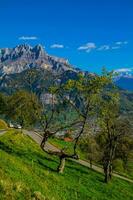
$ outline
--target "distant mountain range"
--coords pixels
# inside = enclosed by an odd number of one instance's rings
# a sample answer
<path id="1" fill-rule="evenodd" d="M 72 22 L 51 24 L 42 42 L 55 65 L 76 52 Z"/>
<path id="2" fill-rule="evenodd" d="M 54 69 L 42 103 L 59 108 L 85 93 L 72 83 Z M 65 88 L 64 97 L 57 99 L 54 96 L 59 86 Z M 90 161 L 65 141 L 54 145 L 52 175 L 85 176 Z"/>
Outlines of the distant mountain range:
<path id="1" fill-rule="evenodd" d="M 121 69 L 115 70 L 115 71 L 117 74 L 115 78 L 115 82 L 118 87 L 119 85 L 119 87 L 124 89 L 127 90 L 133 91 L 133 68 L 123 68 Z"/>
<path id="2" fill-rule="evenodd" d="M 33 47 L 29 45 L 25 44 L 22 44 L 17 46 L 13 48 L 4 48 L 0 49 L 0 90 L 4 90 L 2 89 L 8 88 L 10 82 L 14 79 L 22 79 L 22 77 L 26 74 L 28 70 L 36 70 L 39 75 L 38 79 L 38 85 L 34 86 L 40 88 L 40 84 L 39 81 L 41 81 L 41 72 L 44 71 L 51 71 L 52 73 L 59 74 L 63 74 L 60 81 L 67 79 L 76 77 L 79 72 L 81 72 L 84 74 L 92 74 L 88 72 L 84 72 L 77 68 L 72 67 L 67 60 L 53 56 L 47 54 L 44 49 L 42 45 L 37 45 Z M 124 69 L 119 69 L 115 71 L 117 74 L 116 78 L 115 76 L 115 81 L 116 85 L 123 89 L 133 91 L 133 68 L 122 68 Z"/>
<path id="3" fill-rule="evenodd" d="M 70 65 L 68 61 L 62 58 L 54 57 L 56 56 L 51 56 L 46 53 L 44 49 L 41 45 L 36 45 L 34 48 L 26 44 L 16 46 L 15 48 L 6 48 L 0 49 L 0 91 L 9 94 L 19 89 L 29 89 L 30 91 L 29 84 L 30 86 L 42 100 L 49 100 L 50 96 L 48 89 L 49 86 L 52 82 L 52 75 L 57 75 L 57 84 L 65 81 L 69 79 L 76 79 L 79 72 L 84 74 L 85 76 L 88 74 L 91 76 L 96 74 L 82 71 L 81 70 Z M 116 70 L 117 74 L 114 81 L 120 87 L 119 91 L 121 96 L 121 110 L 126 113 L 133 112 L 133 92 L 127 91 L 120 88 L 123 88 L 129 90 L 133 90 L 133 68 L 129 69 L 122 69 Z M 33 74 L 32 79 L 30 76 L 31 72 Z"/>

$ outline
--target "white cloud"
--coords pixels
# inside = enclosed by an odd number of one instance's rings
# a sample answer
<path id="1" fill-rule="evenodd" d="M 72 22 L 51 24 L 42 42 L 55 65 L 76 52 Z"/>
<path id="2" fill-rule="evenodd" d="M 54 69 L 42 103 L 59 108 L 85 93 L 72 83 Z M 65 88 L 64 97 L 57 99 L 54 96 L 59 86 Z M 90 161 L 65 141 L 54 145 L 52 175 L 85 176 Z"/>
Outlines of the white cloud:
<path id="1" fill-rule="evenodd" d="M 128 41 L 125 41 L 122 43 L 127 44 L 128 44 Z"/>
<path id="2" fill-rule="evenodd" d="M 54 44 L 49 47 L 51 48 L 56 48 L 60 49 L 64 48 L 64 45 L 60 44 Z"/>
<path id="3" fill-rule="evenodd" d="M 120 45 L 124 42 L 119 41 L 114 44 L 119 45 Z"/>
<path id="4" fill-rule="evenodd" d="M 119 42 L 115 42 L 115 43 L 111 45 L 111 44 L 102 45 L 98 47 L 97 47 L 95 43 L 91 42 L 86 44 L 79 47 L 78 48 L 79 51 L 82 51 L 89 52 L 95 49 L 98 51 L 102 51 L 115 50 L 122 48 L 124 45 L 128 44 L 128 41 L 117 41 Z"/>
<path id="5" fill-rule="evenodd" d="M 84 45 L 79 47 L 78 50 L 83 50 L 89 53 L 90 51 L 96 49 L 96 47 L 95 43 L 89 42 L 91 43 L 88 43 Z"/>
<path id="6" fill-rule="evenodd" d="M 118 45 L 123 45 L 128 44 L 128 41 L 119 41 L 114 44 Z"/>
<path id="7" fill-rule="evenodd" d="M 119 42 L 115 42 L 114 45 L 103 45 L 96 49 L 99 51 L 113 50 L 116 50 L 122 48 L 124 44 L 125 45 L 129 43 L 126 41 L 117 41 Z"/>
<path id="8" fill-rule="evenodd" d="M 108 45 L 103 45 L 98 48 L 96 49 L 99 51 L 105 51 L 110 49 L 110 46 Z"/>
<path id="9" fill-rule="evenodd" d="M 35 40 L 39 39 L 35 36 L 22 36 L 17 39 L 21 40 Z"/>
<path id="10" fill-rule="evenodd" d="M 113 46 L 111 49 L 114 50 L 122 48 L 119 46 Z"/>

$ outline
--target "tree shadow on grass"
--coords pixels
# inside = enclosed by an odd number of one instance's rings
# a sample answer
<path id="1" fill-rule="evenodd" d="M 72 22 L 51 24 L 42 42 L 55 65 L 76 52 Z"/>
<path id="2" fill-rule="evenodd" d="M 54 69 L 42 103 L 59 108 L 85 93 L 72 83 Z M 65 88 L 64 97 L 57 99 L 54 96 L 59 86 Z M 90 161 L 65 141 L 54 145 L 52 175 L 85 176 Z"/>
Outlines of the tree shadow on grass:
<path id="1" fill-rule="evenodd" d="M 35 154 L 34 154 L 37 159 L 36 158 L 36 163 L 37 163 L 43 167 L 51 168 L 51 171 L 57 172 L 57 165 L 59 164 L 59 160 L 56 156 L 56 160 L 54 155 L 49 155 L 49 154 L 46 156 L 47 153 L 43 155 L 38 153 L 39 152 L 35 152 Z M 52 165 L 52 167 L 50 166 L 48 165 Z M 55 166 L 56 169 L 54 169 Z"/>
<path id="2" fill-rule="evenodd" d="M 53 156 L 46 153 L 43 154 L 45 155 L 40 154 L 37 152 L 34 153 L 35 156 L 40 158 L 43 159 L 44 159 L 50 162 L 50 161 L 56 163 L 58 163 L 58 160 L 57 162 L 54 158 L 53 160 Z M 46 157 L 46 155 L 47 155 L 47 156 Z"/>
<path id="3" fill-rule="evenodd" d="M 78 165 L 76 167 L 73 162 L 75 161 L 72 161 L 68 160 L 69 164 L 68 163 L 67 168 L 72 169 L 79 172 L 84 174 L 88 174 L 88 176 L 90 172 L 98 174 L 97 175 L 96 180 L 98 180 L 100 182 L 104 183 L 104 175 L 101 173 L 96 171 L 92 168 L 88 168 L 77 163 L 74 163 Z"/>
<path id="4" fill-rule="evenodd" d="M 84 166 L 80 165 L 81 166 L 75 166 L 77 164 L 78 165 L 76 162 L 74 166 L 73 163 L 71 161 L 68 166 L 67 164 L 67 168 L 75 170 L 75 171 L 80 172 L 85 174 L 89 174 L 90 173 L 86 170 L 88 169 L 84 169 Z M 72 164 L 71 166 L 70 164 L 71 162 Z M 74 161 L 73 160 L 73 162 L 74 162 Z M 82 169 L 81 170 L 81 168 L 82 168 Z"/>
<path id="5" fill-rule="evenodd" d="M 11 148 L 3 142 L 1 140 L 0 143 L 0 149 L 8 153 L 13 153 L 13 152 L 12 148 Z"/>
<path id="6" fill-rule="evenodd" d="M 34 163 L 38 164 L 39 165 L 40 165 L 46 169 L 47 169 L 53 172 L 57 172 L 57 170 L 50 166 L 48 165 L 50 164 L 52 165 L 53 163 L 53 166 L 57 165 L 58 161 L 56 161 L 53 159 L 49 157 L 46 157 L 44 154 L 44 156 L 36 152 L 33 152 L 30 157 L 29 153 L 28 155 L 26 151 L 20 152 L 20 150 L 16 151 L 18 150 L 15 151 L 10 147 L 4 143 L 5 142 L 0 141 L 0 149 L 4 151 L 9 154 L 19 158 L 19 159 L 21 158 L 23 159 L 24 157 L 24 162 L 25 162 L 27 158 L 27 161 L 32 160 L 30 161 L 34 160 Z M 48 162 L 45 162 L 46 161 Z"/>
<path id="7" fill-rule="evenodd" d="M 49 170 L 53 172 L 57 172 L 57 169 L 54 168 L 49 166 L 46 162 L 45 164 L 44 161 L 40 159 L 39 159 L 35 161 L 37 162 L 36 163 L 43 167 L 44 168 Z"/>

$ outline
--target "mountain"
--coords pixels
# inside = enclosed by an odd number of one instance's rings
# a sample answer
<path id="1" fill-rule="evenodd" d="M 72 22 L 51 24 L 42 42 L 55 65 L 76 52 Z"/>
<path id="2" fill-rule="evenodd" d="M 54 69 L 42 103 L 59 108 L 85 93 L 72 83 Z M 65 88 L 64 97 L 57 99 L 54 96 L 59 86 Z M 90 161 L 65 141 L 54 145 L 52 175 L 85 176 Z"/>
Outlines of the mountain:
<path id="1" fill-rule="evenodd" d="M 60 58 L 48 55 L 45 51 L 43 47 L 41 45 L 37 45 L 33 47 L 30 47 L 32 46 L 25 44 L 21 44 L 23 45 L 19 45 L 14 48 L 6 48 L 0 49 L 0 75 L 1 77 L 8 74 L 20 73 L 25 70 L 36 68 L 45 69 L 54 71 L 59 72 L 63 72 L 69 70 L 76 71 L 73 67 L 72 68 L 66 59 Z"/>
<path id="2" fill-rule="evenodd" d="M 115 78 L 115 81 L 116 85 L 120 87 L 121 88 L 125 89 L 126 90 L 133 91 L 133 68 L 122 68 L 124 69 L 119 69 L 114 71 L 118 74 L 117 75 Z"/>
<path id="3" fill-rule="evenodd" d="M 47 54 L 44 49 L 43 46 L 39 45 L 32 47 L 31 46 L 26 44 L 21 44 L 23 45 L 19 45 L 14 48 L 6 48 L 0 49 L 0 91 L 3 91 L 7 93 L 12 93 L 19 86 L 20 89 L 27 88 L 25 78 L 30 71 L 32 71 L 35 75 L 34 80 L 32 80 L 32 83 L 35 90 L 35 92 L 41 93 L 44 86 L 48 85 L 48 82 L 52 81 L 52 74 L 60 76 L 59 77 L 57 81 L 60 82 L 68 80 L 70 78 L 76 78 L 80 70 L 75 68 L 71 66 L 67 60 L 53 56 Z"/>
<path id="4" fill-rule="evenodd" d="M 80 71 L 84 74 L 95 75 L 88 72 L 84 72 L 77 68 L 75 68 L 69 64 L 67 60 L 53 56 L 47 54 L 44 49 L 41 45 L 37 45 L 33 47 L 26 44 L 16 46 L 15 48 L 6 48 L 0 49 L 0 91 L 8 94 L 12 93 L 18 89 L 30 89 L 31 86 L 33 91 L 41 98 L 45 97 L 49 97 L 48 91 L 47 89 L 52 82 L 53 75 L 57 76 L 57 83 L 65 82 L 69 79 L 76 79 Z M 117 74 L 115 80 L 116 84 L 120 87 L 119 91 L 121 95 L 121 111 L 128 112 L 133 111 L 133 103 L 132 105 L 133 97 L 133 93 L 126 91 L 121 88 L 127 89 L 132 89 L 133 87 L 132 80 L 133 82 L 133 69 L 122 69 L 116 70 Z M 28 81 L 30 81 L 30 87 Z M 32 78 L 30 77 L 32 73 Z"/>
<path id="5" fill-rule="evenodd" d="M 63 79 L 66 79 L 74 76 L 75 77 L 81 70 L 70 65 L 68 61 L 63 58 L 60 58 L 53 56 L 47 54 L 42 45 L 37 45 L 33 47 L 27 44 L 22 44 L 12 48 L 4 48 L 0 49 L 0 82 L 1 80 L 0 86 L 2 88 L 1 83 L 5 85 L 8 79 L 8 82 L 11 77 L 12 79 L 12 75 L 15 74 L 13 77 L 19 76 L 17 74 L 23 73 L 24 71 L 33 69 L 34 70 L 46 71 L 50 71 L 53 73 L 59 74 L 63 73 L 62 74 L 67 72 L 67 77 L 63 75 Z M 115 80 L 116 85 L 123 89 L 133 91 L 133 68 L 122 68 L 124 69 L 119 69 L 114 71 L 117 73 L 117 77 L 116 75 Z"/>

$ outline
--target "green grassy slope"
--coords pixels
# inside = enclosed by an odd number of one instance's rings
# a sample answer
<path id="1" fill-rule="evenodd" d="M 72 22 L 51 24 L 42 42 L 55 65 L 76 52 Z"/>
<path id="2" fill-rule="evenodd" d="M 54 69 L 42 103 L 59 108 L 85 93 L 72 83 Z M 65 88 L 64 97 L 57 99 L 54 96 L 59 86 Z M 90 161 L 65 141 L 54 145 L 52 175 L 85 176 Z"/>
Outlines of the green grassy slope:
<path id="1" fill-rule="evenodd" d="M 56 138 L 51 138 L 50 137 L 49 142 L 58 148 L 61 149 L 65 148 L 66 150 L 66 152 L 71 153 L 73 153 L 73 144 L 74 146 L 73 142 L 67 142 L 63 140 Z M 127 170 L 123 171 L 117 171 L 117 173 L 119 173 L 121 175 L 125 176 L 125 177 L 133 179 L 133 160 L 129 160 L 131 161 L 128 161 L 127 166 Z M 87 160 L 87 153 L 83 152 L 78 146 L 77 150 L 78 154 L 79 155 L 81 159 L 86 160 Z M 94 163 L 97 165 L 99 165 L 99 163 Z"/>
<path id="2" fill-rule="evenodd" d="M 70 161 L 66 161 L 66 166 L 64 174 L 62 175 L 57 174 L 56 170 L 58 163 L 57 158 L 49 156 L 42 151 L 38 145 L 27 136 L 21 135 L 21 133 L 11 131 L 6 134 L 0 137 L 0 200 L 17 200 L 21 199 L 25 200 L 36 199 L 40 200 L 44 199 L 51 200 L 77 200 L 75 199 L 84 200 L 125 200 L 129 200 L 133 199 L 133 184 L 123 181 L 119 179 L 113 178 L 112 182 L 107 185 L 103 182 L 103 175 L 100 174 L 88 169 Z"/>
<path id="3" fill-rule="evenodd" d="M 54 138 L 50 138 L 48 141 L 53 145 L 60 149 L 65 149 L 65 152 L 72 154 L 73 153 L 73 149 L 74 143 L 73 142 L 69 142 L 62 140 L 64 139 L 59 139 L 55 137 Z M 80 150 L 79 146 L 77 149 L 78 155 L 81 157 L 79 158 L 86 159 L 86 154 Z"/>

